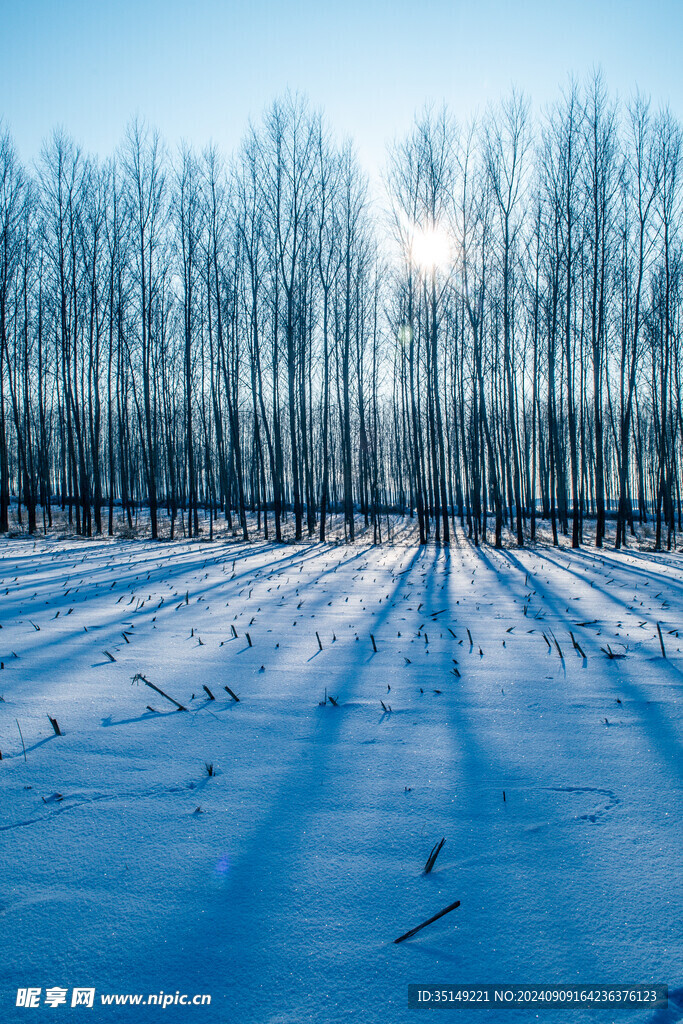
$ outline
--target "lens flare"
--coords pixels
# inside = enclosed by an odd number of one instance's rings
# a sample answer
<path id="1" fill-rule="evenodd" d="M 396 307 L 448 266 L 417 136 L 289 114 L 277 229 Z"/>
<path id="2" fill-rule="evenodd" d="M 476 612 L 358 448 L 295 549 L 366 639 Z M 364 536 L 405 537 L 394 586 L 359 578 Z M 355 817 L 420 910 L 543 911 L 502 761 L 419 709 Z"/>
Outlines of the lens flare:
<path id="1" fill-rule="evenodd" d="M 229 858 L 227 854 L 223 854 L 215 865 L 215 871 L 217 875 L 224 876 L 229 873 L 231 867 Z"/>

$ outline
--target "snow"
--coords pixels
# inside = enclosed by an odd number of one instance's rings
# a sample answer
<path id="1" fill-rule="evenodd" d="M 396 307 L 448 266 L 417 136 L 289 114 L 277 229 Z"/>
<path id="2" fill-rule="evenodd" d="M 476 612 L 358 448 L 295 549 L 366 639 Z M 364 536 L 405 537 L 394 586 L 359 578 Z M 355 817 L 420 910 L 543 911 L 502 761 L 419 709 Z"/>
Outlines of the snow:
<path id="1" fill-rule="evenodd" d="M 211 1006 L 166 1008 L 162 1019 L 269 1024 L 414 1021 L 407 1004 L 408 984 L 557 983 L 683 983 L 681 639 L 683 596 L 682 555 L 540 548 L 531 551 L 474 549 L 459 533 L 452 548 L 190 543 L 11 540 L 0 545 L 0 695 L 2 919 L 6 953 L 0 966 L 0 1007 L 3 1021 L 24 1020 L 28 1011 L 15 1005 L 17 987 L 93 986 L 97 992 L 94 1010 L 56 1008 L 63 1018 L 157 1020 L 161 1010 L 98 1006 L 100 993 L 208 993 Z M 683 1018 L 682 1000 L 665 1011 L 453 1010 L 452 1020 L 671 1021 Z M 461 906 L 399 946 L 393 940 L 457 899 Z M 422 874 L 427 855 L 442 835 L 447 840 L 430 875 Z M 139 673 L 189 709 L 181 712 L 136 677 Z"/>

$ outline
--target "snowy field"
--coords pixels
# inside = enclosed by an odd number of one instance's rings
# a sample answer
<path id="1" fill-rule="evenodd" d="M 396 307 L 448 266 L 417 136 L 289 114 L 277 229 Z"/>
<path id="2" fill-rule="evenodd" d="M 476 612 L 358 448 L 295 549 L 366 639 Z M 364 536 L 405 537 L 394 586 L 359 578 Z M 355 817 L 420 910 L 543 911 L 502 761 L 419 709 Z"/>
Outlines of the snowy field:
<path id="1" fill-rule="evenodd" d="M 450 551 L 396 547 L 12 540 L 0 545 L 0 745 L 3 956 L 0 967 L 0 1020 L 185 1020 L 241 1024 L 414 1021 L 422 1016 L 407 1006 L 408 983 L 667 983 L 673 991 L 683 986 L 682 682 L 683 555 L 635 552 L 475 550 L 459 535 Z M 683 1017 L 680 990 L 668 1010 L 451 1010 L 448 1020 L 673 1021 Z M 17 987 L 95 987 L 95 1008 L 16 1008 Z M 211 1006 L 103 1007 L 100 994 L 211 994 Z M 392 940 L 456 900 L 462 905 L 399 946 Z M 446 840 L 430 875 L 422 873 L 428 855 L 441 836 Z M 179 709 L 135 676 L 140 675 L 188 709 Z"/>

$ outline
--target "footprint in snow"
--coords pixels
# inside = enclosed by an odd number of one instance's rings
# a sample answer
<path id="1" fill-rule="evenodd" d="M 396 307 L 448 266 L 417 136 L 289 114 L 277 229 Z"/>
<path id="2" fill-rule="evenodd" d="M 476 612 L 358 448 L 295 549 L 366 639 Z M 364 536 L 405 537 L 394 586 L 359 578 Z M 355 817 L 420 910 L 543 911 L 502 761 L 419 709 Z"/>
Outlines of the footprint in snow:
<path id="1" fill-rule="evenodd" d="M 607 798 L 604 802 L 600 804 L 592 811 L 581 814 L 575 816 L 575 820 L 588 821 L 593 824 L 599 823 L 602 818 L 621 803 L 619 799 L 612 790 L 593 787 L 550 787 L 551 791 L 573 794 L 600 794 L 603 798 Z"/>

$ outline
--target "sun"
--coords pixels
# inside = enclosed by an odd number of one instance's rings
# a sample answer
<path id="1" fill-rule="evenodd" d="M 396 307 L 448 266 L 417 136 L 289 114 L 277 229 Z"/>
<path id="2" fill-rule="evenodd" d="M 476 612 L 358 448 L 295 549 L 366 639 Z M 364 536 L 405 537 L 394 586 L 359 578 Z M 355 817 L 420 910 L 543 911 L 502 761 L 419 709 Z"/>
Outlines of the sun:
<path id="1" fill-rule="evenodd" d="M 437 225 L 425 228 L 415 226 L 411 240 L 411 258 L 416 265 L 425 272 L 445 268 L 451 260 L 451 240 L 445 231 Z"/>

